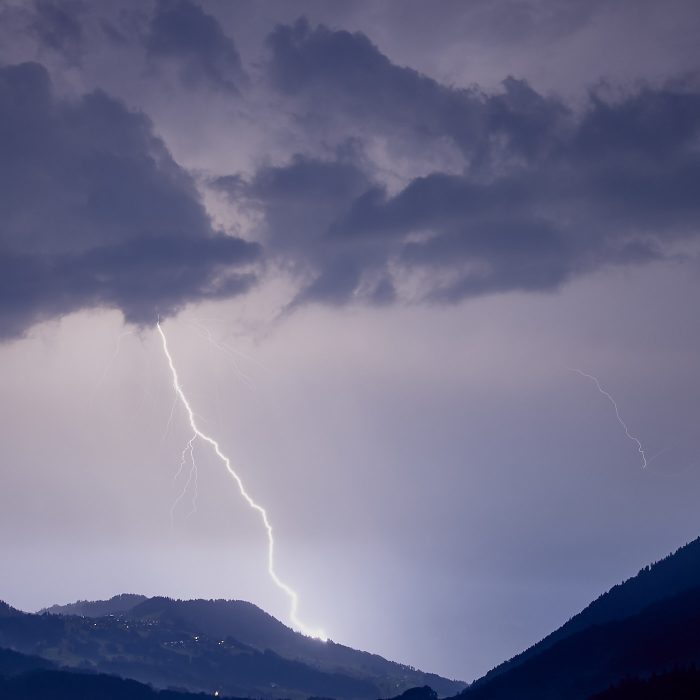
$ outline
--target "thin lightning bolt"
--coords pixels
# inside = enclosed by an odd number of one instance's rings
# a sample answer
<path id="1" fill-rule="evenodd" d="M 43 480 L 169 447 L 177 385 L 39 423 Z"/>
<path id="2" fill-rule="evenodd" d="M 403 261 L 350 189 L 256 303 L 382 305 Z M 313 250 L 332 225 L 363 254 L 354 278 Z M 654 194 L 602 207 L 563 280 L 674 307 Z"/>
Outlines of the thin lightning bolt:
<path id="1" fill-rule="evenodd" d="M 254 360 L 243 353 L 227 345 L 216 340 L 212 332 L 209 328 L 197 322 L 191 324 L 197 331 L 204 338 L 214 347 L 229 357 L 238 375 L 241 379 L 249 388 L 254 389 L 254 384 L 250 376 L 240 368 L 239 357 L 251 362 L 255 362 Z M 256 362 L 260 366 L 265 369 L 265 367 Z"/>
<path id="2" fill-rule="evenodd" d="M 192 451 L 193 443 L 197 436 L 195 433 L 188 442 L 182 452 L 181 457 L 181 461 L 178 470 L 173 478 L 176 480 L 178 479 L 184 468 L 187 456 L 187 452 Z"/>
<path id="3" fill-rule="evenodd" d="M 610 393 L 605 390 L 601 385 L 598 379 L 594 376 L 576 368 L 568 368 L 569 370 L 589 379 L 594 382 L 599 392 L 608 399 L 614 408 L 617 419 L 624 431 L 627 438 L 636 444 L 642 461 L 642 468 L 646 469 L 649 463 L 647 459 L 646 453 L 639 439 L 630 433 L 628 427 L 620 414 L 617 403 Z"/>
<path id="4" fill-rule="evenodd" d="M 240 358 L 258 366 L 263 370 L 268 371 L 268 368 L 258 360 L 234 347 L 216 340 L 211 329 L 199 321 L 192 321 L 192 326 L 199 330 L 201 334 L 206 335 L 208 340 L 214 344 L 217 348 L 230 355 L 235 359 Z"/>
<path id="5" fill-rule="evenodd" d="M 222 461 L 230 475 L 236 483 L 241 495 L 251 508 L 259 514 L 266 530 L 268 542 L 268 572 L 273 581 L 290 599 L 290 612 L 289 617 L 292 624 L 304 634 L 324 641 L 328 638 L 321 629 L 311 629 L 302 623 L 298 616 L 298 595 L 290 586 L 280 579 L 275 570 L 274 561 L 274 544 L 273 529 L 269 521 L 266 510 L 252 499 L 246 490 L 241 479 L 232 466 L 230 460 L 222 451 L 217 441 L 201 431 L 197 424 L 194 412 L 181 386 L 178 374 L 168 347 L 166 336 L 158 320 L 156 325 L 162 341 L 162 347 L 168 363 L 172 377 L 174 390 L 186 411 L 192 431 L 199 438 L 211 446 L 218 458 Z"/>
<path id="6" fill-rule="evenodd" d="M 173 401 L 169 415 L 168 421 L 167 421 L 165 429 L 163 436 L 163 440 L 164 442 L 170 430 L 172 423 L 176 406 L 178 402 L 177 394 Z"/>
<path id="7" fill-rule="evenodd" d="M 172 526 L 174 527 L 175 521 L 175 512 L 178 505 L 185 496 L 193 479 L 194 481 L 194 493 L 192 499 L 192 506 L 191 510 L 186 517 L 188 518 L 196 512 L 197 508 L 198 486 L 198 471 L 194 455 L 194 445 L 197 435 L 195 434 L 190 439 L 182 452 L 179 468 L 174 478 L 177 480 L 184 468 L 187 458 L 187 454 L 189 453 L 191 464 L 187 479 L 182 491 L 172 505 L 170 513 Z"/>
<path id="8" fill-rule="evenodd" d="M 197 512 L 198 488 L 198 471 L 196 463 L 194 457 L 193 448 L 190 451 L 192 466 L 190 473 L 193 476 L 194 486 L 191 504 L 191 508 L 186 517 L 188 519 Z"/>

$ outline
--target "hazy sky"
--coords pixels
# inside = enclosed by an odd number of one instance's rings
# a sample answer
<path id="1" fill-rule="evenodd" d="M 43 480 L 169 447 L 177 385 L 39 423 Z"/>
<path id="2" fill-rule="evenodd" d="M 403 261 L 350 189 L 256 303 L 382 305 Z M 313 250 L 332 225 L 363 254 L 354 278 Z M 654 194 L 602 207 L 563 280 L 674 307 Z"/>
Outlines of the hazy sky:
<path id="1" fill-rule="evenodd" d="M 254 498 L 266 507 L 275 532 L 278 573 L 300 594 L 300 618 L 340 642 L 467 681 L 541 638 L 607 588 L 700 533 L 700 395 L 698 301 L 700 297 L 700 12 L 695 2 L 501 1 L 269 2 L 165 0 L 154 2 L 0 1 L 0 436 L 2 451 L 0 598 L 24 609 L 123 592 L 248 599 L 288 623 L 288 600 L 267 576 L 265 531 L 211 451 L 196 441 L 197 488 L 178 467 L 191 432 L 176 396 L 154 324 L 160 314 L 181 379 L 202 429 L 220 441 Z M 642 441 L 649 467 L 594 383 L 569 368 L 591 372 L 614 397 L 631 435 Z"/>

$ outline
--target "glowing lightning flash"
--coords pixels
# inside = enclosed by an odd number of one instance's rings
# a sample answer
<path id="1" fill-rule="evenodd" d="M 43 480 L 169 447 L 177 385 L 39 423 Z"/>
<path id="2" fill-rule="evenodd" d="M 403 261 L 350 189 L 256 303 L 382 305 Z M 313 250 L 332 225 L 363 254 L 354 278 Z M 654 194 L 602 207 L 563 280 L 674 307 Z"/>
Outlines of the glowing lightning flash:
<path id="1" fill-rule="evenodd" d="M 185 409 L 194 435 L 212 447 L 218 458 L 222 461 L 230 475 L 236 483 L 241 495 L 251 508 L 259 514 L 266 530 L 268 542 L 268 572 L 274 583 L 289 597 L 291 605 L 289 617 L 292 624 L 304 634 L 324 641 L 328 638 L 321 629 L 311 629 L 302 623 L 297 614 L 298 608 L 298 595 L 290 586 L 280 579 L 275 570 L 274 563 L 274 543 L 273 530 L 268 518 L 266 510 L 256 502 L 247 492 L 241 479 L 232 466 L 230 460 L 222 451 L 217 441 L 201 431 L 196 422 L 194 412 L 181 386 L 176 368 L 168 348 L 166 336 L 158 321 L 157 329 L 161 337 L 163 349 L 171 372 L 174 391 Z M 188 444 L 190 448 L 194 437 Z"/>
<path id="2" fill-rule="evenodd" d="M 624 431 L 627 438 L 636 444 L 642 461 L 642 468 L 645 470 L 649 463 L 647 459 L 646 453 L 639 439 L 630 433 L 627 425 L 621 416 L 616 402 L 610 393 L 605 390 L 601 385 L 598 379 L 594 376 L 576 368 L 568 368 L 569 370 L 589 379 L 594 382 L 599 392 L 608 399 L 614 408 L 617 419 Z"/>

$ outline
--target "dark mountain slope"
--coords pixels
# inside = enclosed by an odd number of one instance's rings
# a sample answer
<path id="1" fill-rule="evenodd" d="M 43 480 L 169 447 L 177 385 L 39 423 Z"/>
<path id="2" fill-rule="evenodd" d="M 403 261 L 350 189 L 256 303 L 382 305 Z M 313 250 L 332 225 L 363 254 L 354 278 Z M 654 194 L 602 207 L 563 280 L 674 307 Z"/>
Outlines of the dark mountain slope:
<path id="1" fill-rule="evenodd" d="M 210 600 L 177 601 L 165 598 L 152 598 L 132 609 L 126 616 L 143 621 L 154 620 L 170 623 L 176 622 L 194 635 L 204 634 L 214 638 L 234 637 L 237 641 L 260 651 L 270 650 L 284 658 L 298 661 L 326 672 L 342 673 L 352 677 L 370 679 L 384 697 L 418 686 L 430 686 L 441 696 L 449 695 L 464 687 L 464 683 L 448 680 L 434 674 L 424 673 L 404 665 L 391 662 L 378 655 L 356 650 L 331 641 L 323 642 L 298 634 L 253 604 L 244 601 Z"/>
<path id="2" fill-rule="evenodd" d="M 560 641 L 593 625 L 599 625 L 616 620 L 621 620 L 640 611 L 655 602 L 693 588 L 700 586 L 700 538 L 698 538 L 653 565 L 643 568 L 637 575 L 614 587 L 594 601 L 561 627 L 525 651 L 496 667 L 475 683 L 479 684 L 492 680 L 496 676 L 510 670 L 536 656 Z"/>
<path id="3" fill-rule="evenodd" d="M 40 613 L 45 613 L 65 615 L 75 615 L 87 617 L 99 617 L 124 613 L 130 610 L 137 605 L 147 600 L 146 596 L 134 594 L 120 594 L 108 600 L 89 601 L 85 600 L 80 600 L 74 603 L 65 605 L 54 605 L 48 608 L 41 610 Z"/>
<path id="4" fill-rule="evenodd" d="M 305 698 L 312 696 L 334 697 L 343 700 L 370 700 L 394 695 L 417 685 L 428 685 L 434 678 L 450 695 L 465 685 L 423 673 L 366 653 L 299 635 L 251 604 L 238 601 L 173 601 L 163 597 L 145 600 L 126 612 L 99 617 L 48 614 L 32 615 L 15 611 L 12 616 L 0 617 L 0 645 L 49 659 L 63 666 L 119 675 L 164 688 L 175 686 L 194 691 L 210 691 L 213 685 L 223 693 L 237 696 Z"/>
<path id="5" fill-rule="evenodd" d="M 605 691 L 592 697 L 590 700 L 697 700 L 700 696 L 700 671 L 694 668 L 676 669 L 670 672 L 644 679 L 636 678 L 628 679 Z"/>
<path id="6" fill-rule="evenodd" d="M 205 700 L 212 697 L 211 693 L 192 693 L 166 690 L 158 691 L 146 685 L 135 681 L 102 674 L 92 674 L 59 670 L 38 670 L 8 677 L 0 676 L 0 697 L 4 700 Z M 219 700 L 227 700 L 222 695 Z"/>
<path id="7" fill-rule="evenodd" d="M 42 658 L 25 655 L 11 650 L 0 648 L 0 699 L 5 700 L 203 700 L 212 694 L 194 694 L 169 691 L 158 692 L 145 685 L 129 680 L 122 679 L 112 676 L 75 672 L 59 669 L 52 663 Z"/>
<path id="8" fill-rule="evenodd" d="M 0 677 L 10 677 L 32 671 L 53 669 L 54 665 L 51 662 L 36 656 L 30 656 L 13 651 L 8 649 L 0 648 Z"/>
<path id="9" fill-rule="evenodd" d="M 239 696 L 304 698 L 313 695 L 351 700 L 377 698 L 380 694 L 378 688 L 368 679 L 350 677 L 341 673 L 326 673 L 296 661 L 285 659 L 269 651 L 259 651 L 238 642 L 232 637 L 214 639 L 202 634 L 194 635 L 175 621 L 161 624 L 152 620 L 140 621 L 113 616 L 98 618 L 84 618 L 75 616 L 37 615 L 24 614 L 0 619 L 0 646 L 49 659 L 62 666 L 122 676 L 163 688 L 175 686 L 194 691 L 210 691 L 213 686 L 227 694 Z"/>
<path id="10" fill-rule="evenodd" d="M 5 700 L 205 700 L 212 697 L 212 693 L 191 693 L 173 690 L 156 690 L 144 684 L 131 680 L 103 674 L 95 674 L 48 668 L 49 664 L 43 660 L 0 649 L 0 699 Z M 427 687 L 412 689 L 391 700 L 436 700 L 436 693 Z M 10 659 L 11 672 L 3 672 L 3 659 Z M 237 700 L 219 695 L 219 700 Z"/>
<path id="11" fill-rule="evenodd" d="M 4 618 L 8 618 L 17 617 L 24 615 L 22 612 L 12 607 L 3 601 L 0 601 L 0 619 Z"/>
<path id="12" fill-rule="evenodd" d="M 295 651 L 301 647 L 311 650 L 312 654 L 325 646 L 323 642 L 300 635 L 252 603 L 236 600 L 175 600 L 163 597 L 155 597 L 146 600 L 125 613 L 125 617 L 141 620 L 151 620 L 171 623 L 175 621 L 195 634 L 206 634 L 212 637 L 224 637 L 232 635 L 240 642 L 260 650 L 270 649 L 279 653 L 288 652 L 286 655 L 296 656 Z"/>
<path id="13" fill-rule="evenodd" d="M 645 677 L 653 673 L 667 672 L 675 667 L 700 664 L 700 587 L 650 605 L 636 615 L 602 625 L 593 625 L 558 642 L 521 664 L 471 686 L 458 697 L 464 700 L 582 700 L 628 677 Z"/>

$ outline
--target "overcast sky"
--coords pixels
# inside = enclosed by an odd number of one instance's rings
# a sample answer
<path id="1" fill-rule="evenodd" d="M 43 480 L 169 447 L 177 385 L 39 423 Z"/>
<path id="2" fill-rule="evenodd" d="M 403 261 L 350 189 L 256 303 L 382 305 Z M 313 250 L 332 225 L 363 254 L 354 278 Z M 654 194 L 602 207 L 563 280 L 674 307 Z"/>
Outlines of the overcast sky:
<path id="1" fill-rule="evenodd" d="M 275 529 L 278 574 L 300 594 L 300 617 L 335 640 L 452 677 L 471 680 L 541 638 L 612 585 L 700 533 L 700 395 L 698 303 L 700 296 L 700 12 L 695 2 L 414 1 L 330 2 L 0 0 L 0 390 L 2 599 L 24 609 L 125 592 L 248 599 L 288 623 L 288 600 L 267 576 L 265 530 L 211 450 L 196 440 L 197 492 L 188 461 L 178 470 L 191 430 L 175 395 L 155 324 L 159 317 L 200 428 L 218 440 Z M 595 382 L 570 368 L 594 375 L 614 399 L 637 448 Z"/>

